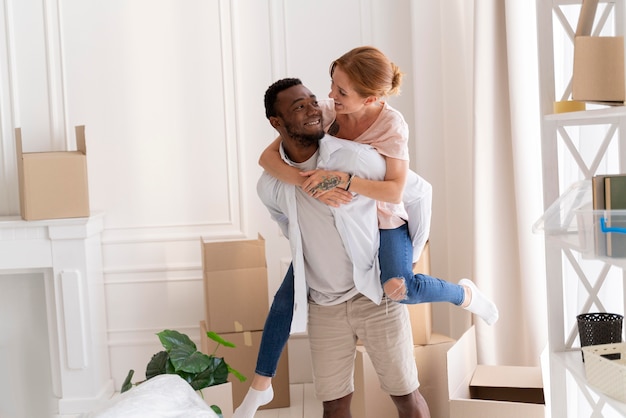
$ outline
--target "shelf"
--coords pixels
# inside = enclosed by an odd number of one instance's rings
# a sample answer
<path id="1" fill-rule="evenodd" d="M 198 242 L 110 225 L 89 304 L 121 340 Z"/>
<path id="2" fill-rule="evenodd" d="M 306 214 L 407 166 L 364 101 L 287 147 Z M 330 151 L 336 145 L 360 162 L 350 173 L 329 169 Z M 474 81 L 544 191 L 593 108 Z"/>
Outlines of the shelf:
<path id="1" fill-rule="evenodd" d="M 571 373 L 573 377 L 585 387 L 586 387 L 604 401 L 612 408 L 626 416 L 626 404 L 606 395 L 602 392 L 587 383 L 585 371 L 580 350 L 575 350 L 577 351 L 555 352 L 551 353 L 552 358 L 559 362 L 561 366 Z"/>
<path id="2" fill-rule="evenodd" d="M 626 211 L 593 211 L 591 178 L 598 173 L 626 173 L 626 106 L 619 104 L 612 105 L 587 102 L 584 111 L 553 113 L 555 99 L 573 97 L 572 57 L 574 50 L 574 34 L 580 25 L 581 5 L 587 0 L 536 0 L 539 77 L 542 115 L 540 119 L 541 131 L 544 207 L 545 211 L 533 226 L 533 232 L 544 234 L 546 249 L 546 284 L 548 331 L 551 343 L 549 347 L 548 387 L 550 399 L 549 412 L 552 417 L 584 418 L 591 417 L 626 417 L 626 404 L 603 393 L 588 383 L 580 349 L 565 351 L 562 347 L 571 347 L 574 330 L 564 312 L 580 312 L 603 308 L 610 305 L 612 311 L 623 312 L 626 306 L 626 235 L 624 235 L 624 250 L 620 252 L 622 241 L 617 235 L 622 233 L 620 227 L 626 230 Z M 626 29 L 626 0 L 600 0 L 597 12 L 593 9 L 592 34 L 606 36 L 623 36 Z M 555 191 L 561 194 L 554 202 L 545 202 L 546 196 L 555 199 Z M 562 186 L 576 181 L 564 192 Z M 609 257 L 606 253 L 619 255 L 625 258 Z M 587 405 L 594 411 L 590 414 Z"/>
<path id="3" fill-rule="evenodd" d="M 549 121 L 569 122 L 572 124 L 582 123 L 595 124 L 599 124 L 604 122 L 608 122 L 617 118 L 626 117 L 626 106 L 621 105 L 589 110 L 545 115 L 544 120 Z"/>
<path id="4" fill-rule="evenodd" d="M 585 180 L 573 184 L 553 203 L 533 226 L 533 231 L 537 233 L 541 232 L 545 234 L 546 239 L 555 245 L 575 251 L 581 254 L 583 259 L 594 259 L 626 269 L 626 216 L 626 210 L 591 210 L 591 181 Z M 613 257 L 608 255 L 607 247 L 609 239 L 615 245 L 620 245 L 621 252 L 614 252 Z"/>
<path id="5" fill-rule="evenodd" d="M 565 229 L 561 231 L 555 230 L 546 231 L 546 238 L 551 242 L 564 248 L 571 249 L 581 254 L 583 259 L 598 260 L 621 268 L 626 269 L 626 253 L 619 257 L 612 257 L 607 255 L 606 245 L 607 239 L 613 239 L 614 246 L 619 233 L 619 244 L 626 243 L 626 237 L 624 233 L 612 232 L 613 238 L 609 237 L 610 229 L 606 229 L 608 224 L 607 219 L 613 219 L 614 224 L 626 225 L 626 210 L 615 210 L 611 211 L 605 210 L 574 210 L 575 216 L 566 216 L 572 219 Z M 619 230 L 624 231 L 624 228 L 614 228 Z"/>

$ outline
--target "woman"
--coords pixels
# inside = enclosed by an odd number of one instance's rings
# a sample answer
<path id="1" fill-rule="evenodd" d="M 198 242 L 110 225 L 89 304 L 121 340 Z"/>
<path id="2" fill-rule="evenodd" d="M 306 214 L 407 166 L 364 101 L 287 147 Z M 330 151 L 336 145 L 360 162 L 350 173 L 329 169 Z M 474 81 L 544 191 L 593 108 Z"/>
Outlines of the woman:
<path id="1" fill-rule="evenodd" d="M 411 272 L 414 251 L 408 223 L 409 219 L 402 197 L 409 172 L 408 143 L 408 127 L 402 115 L 381 99 L 398 93 L 402 75 L 398 67 L 376 48 L 366 46 L 353 49 L 332 63 L 330 68 L 331 84 L 330 100 L 318 102 L 324 113 L 324 122 L 328 133 L 337 137 L 371 145 L 386 159 L 386 175 L 384 181 L 376 181 L 359 178 L 347 173 L 322 170 L 303 172 L 284 163 L 279 154 L 280 137 L 263 152 L 259 162 L 261 166 L 275 177 L 285 182 L 299 186 L 312 196 L 329 205 L 336 206 L 349 202 L 354 192 L 377 200 L 380 235 L 379 258 L 383 288 L 387 298 L 402 303 L 419 303 L 447 301 L 479 315 L 491 326 L 498 318 L 498 311 L 495 305 L 482 294 L 470 280 L 464 278 L 456 285 L 437 278 Z M 254 378 L 249 391 L 240 407 L 235 411 L 234 418 L 252 417 L 258 407 L 271 401 L 273 394 L 271 383 L 281 353 L 288 339 L 293 308 L 293 272 L 291 267 L 276 294 L 265 325 Z M 422 241 L 416 253 L 421 251 Z"/>

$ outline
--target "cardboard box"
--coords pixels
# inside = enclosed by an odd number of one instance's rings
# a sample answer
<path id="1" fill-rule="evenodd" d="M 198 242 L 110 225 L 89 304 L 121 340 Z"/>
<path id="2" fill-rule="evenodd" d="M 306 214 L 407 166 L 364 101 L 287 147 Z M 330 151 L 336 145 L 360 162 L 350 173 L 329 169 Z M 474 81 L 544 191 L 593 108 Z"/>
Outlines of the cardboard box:
<path id="1" fill-rule="evenodd" d="M 409 313 L 413 335 L 413 343 L 416 345 L 423 345 L 430 344 L 430 340 L 432 333 L 432 306 L 429 302 L 428 303 L 420 304 L 407 305 Z M 420 257 L 413 270 L 416 273 L 420 273 L 430 275 L 430 251 L 429 242 L 426 242 L 424 249 Z"/>
<path id="2" fill-rule="evenodd" d="M 584 0 L 581 9 L 574 40 L 574 58 L 572 88 L 572 100 L 579 101 L 597 102 L 611 104 L 620 104 L 624 102 L 625 96 L 624 47 L 624 37 L 598 37 L 588 36 L 591 34 L 598 4 L 598 0 Z"/>
<path id="3" fill-rule="evenodd" d="M 262 331 L 269 310 L 268 299 L 268 286 L 264 239 L 259 235 L 259 239 L 218 242 L 208 242 L 204 239 L 201 240 L 205 298 L 205 319 L 210 330 L 219 334 L 246 331 Z"/>
<path id="4" fill-rule="evenodd" d="M 85 132 L 85 126 L 76 126 L 76 135 L 77 151 L 53 152 L 23 153 L 21 129 L 16 127 L 15 131 L 20 203 L 21 217 L 25 220 L 35 220 L 65 218 L 86 217 L 90 215 L 87 173 Z"/>
<path id="5" fill-rule="evenodd" d="M 624 37 L 603 37 L 577 36 L 575 38 L 572 95 L 573 100 L 580 101 L 620 104 L 624 102 L 625 96 L 624 49 Z"/>
<path id="6" fill-rule="evenodd" d="M 415 346 L 414 351 L 416 365 L 418 369 L 420 385 L 419 390 L 428 403 L 432 418 L 448 417 L 447 381 L 446 374 L 446 354 L 448 350 L 454 343 L 454 339 L 438 334 L 433 334 L 431 338 L 432 344 Z M 353 417 L 368 418 L 393 417 L 397 416 L 397 410 L 389 395 L 382 390 L 376 373 L 369 357 L 364 347 L 358 346 L 355 365 L 355 390 L 353 396 L 351 409 Z"/>
<path id="7" fill-rule="evenodd" d="M 221 337 L 235 344 L 235 348 L 224 349 L 217 354 L 223 357 L 229 365 L 243 374 L 248 379 L 242 383 L 232 375 L 228 379 L 232 384 L 234 409 L 239 406 L 247 393 L 253 378 L 262 335 L 262 331 L 245 331 L 234 333 L 220 333 Z M 272 384 L 274 392 L 274 399 L 268 404 L 259 409 L 281 408 L 290 406 L 290 390 L 288 348 L 285 347 L 278 364 L 276 375 L 272 380 Z M 214 351 L 214 342 L 207 337 L 207 325 L 205 321 L 200 321 L 201 337 L 201 351 L 208 354 Z"/>
<path id="8" fill-rule="evenodd" d="M 233 414 L 233 408 L 232 385 L 231 381 L 226 383 L 205 388 L 200 391 L 203 399 L 208 406 L 215 405 L 219 407 L 222 413 L 223 418 L 232 418 Z"/>
<path id="9" fill-rule="evenodd" d="M 497 366 L 477 365 L 475 328 L 473 326 L 448 350 L 447 357 L 448 390 L 450 402 L 450 418 L 484 418 L 488 417 L 527 418 L 544 418 L 546 409 L 543 388 L 541 367 Z"/>

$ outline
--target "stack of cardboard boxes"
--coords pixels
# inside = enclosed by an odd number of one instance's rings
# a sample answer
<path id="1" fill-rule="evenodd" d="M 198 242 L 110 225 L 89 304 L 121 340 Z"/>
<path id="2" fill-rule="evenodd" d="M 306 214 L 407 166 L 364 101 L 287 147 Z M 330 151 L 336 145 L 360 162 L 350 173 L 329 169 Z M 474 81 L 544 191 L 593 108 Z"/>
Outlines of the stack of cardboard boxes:
<path id="1" fill-rule="evenodd" d="M 234 343 L 236 347 L 223 355 L 229 365 L 246 376 L 249 380 L 241 382 L 232 376 L 228 377 L 233 386 L 233 400 L 235 408 L 241 403 L 247 392 L 254 373 L 263 328 L 268 312 L 268 286 L 264 239 L 260 236 L 255 240 L 213 242 L 201 241 L 205 299 L 205 319 L 200 322 L 201 334 L 201 351 L 210 354 L 213 346 L 206 335 L 207 331 L 215 332 L 225 339 Z M 275 395 L 273 401 L 260 409 L 289 407 L 290 403 L 290 395 L 288 361 L 288 351 L 286 347 L 278 364 L 277 374 L 272 383 Z"/>
<path id="2" fill-rule="evenodd" d="M 496 416 L 542 417 L 545 409 L 541 369 L 503 366 L 484 366 L 477 363 L 476 340 L 473 326 L 458 342 L 447 336 L 432 332 L 432 304 L 408 305 L 414 341 L 414 353 L 420 381 L 420 391 L 428 403 L 432 417 L 441 418 Z M 208 330 L 216 332 L 237 346 L 225 355 L 226 362 L 249 378 L 253 378 L 263 327 L 268 311 L 268 288 L 264 238 L 260 237 L 256 240 L 217 242 L 201 241 L 205 295 L 206 318 L 201 323 L 201 350 L 209 354 L 213 346 L 206 336 Z M 352 415 L 361 418 L 396 417 L 397 411 L 389 396 L 382 391 L 375 370 L 364 346 L 358 346 L 355 367 L 355 390 L 352 402 Z M 285 348 L 273 383 L 275 396 L 273 401 L 261 408 L 281 408 L 290 406 L 288 353 Z M 241 382 L 232 377 L 234 407 L 238 406 L 247 392 L 251 381 Z M 428 243 L 414 271 L 430 274 L 430 257 Z M 522 415 L 514 411 L 523 411 Z"/>

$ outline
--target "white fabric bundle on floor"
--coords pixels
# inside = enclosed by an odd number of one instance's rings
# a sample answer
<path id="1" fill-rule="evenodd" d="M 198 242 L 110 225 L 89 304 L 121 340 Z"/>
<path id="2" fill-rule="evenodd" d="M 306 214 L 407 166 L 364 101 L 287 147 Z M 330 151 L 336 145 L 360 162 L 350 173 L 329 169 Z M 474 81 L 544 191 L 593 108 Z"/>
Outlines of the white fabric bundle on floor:
<path id="1" fill-rule="evenodd" d="M 194 391 L 188 383 L 176 374 L 164 374 L 152 378 L 113 398 L 103 406 L 91 412 L 82 415 L 80 418 L 218 418 L 217 414 L 209 407 L 198 393 Z"/>

